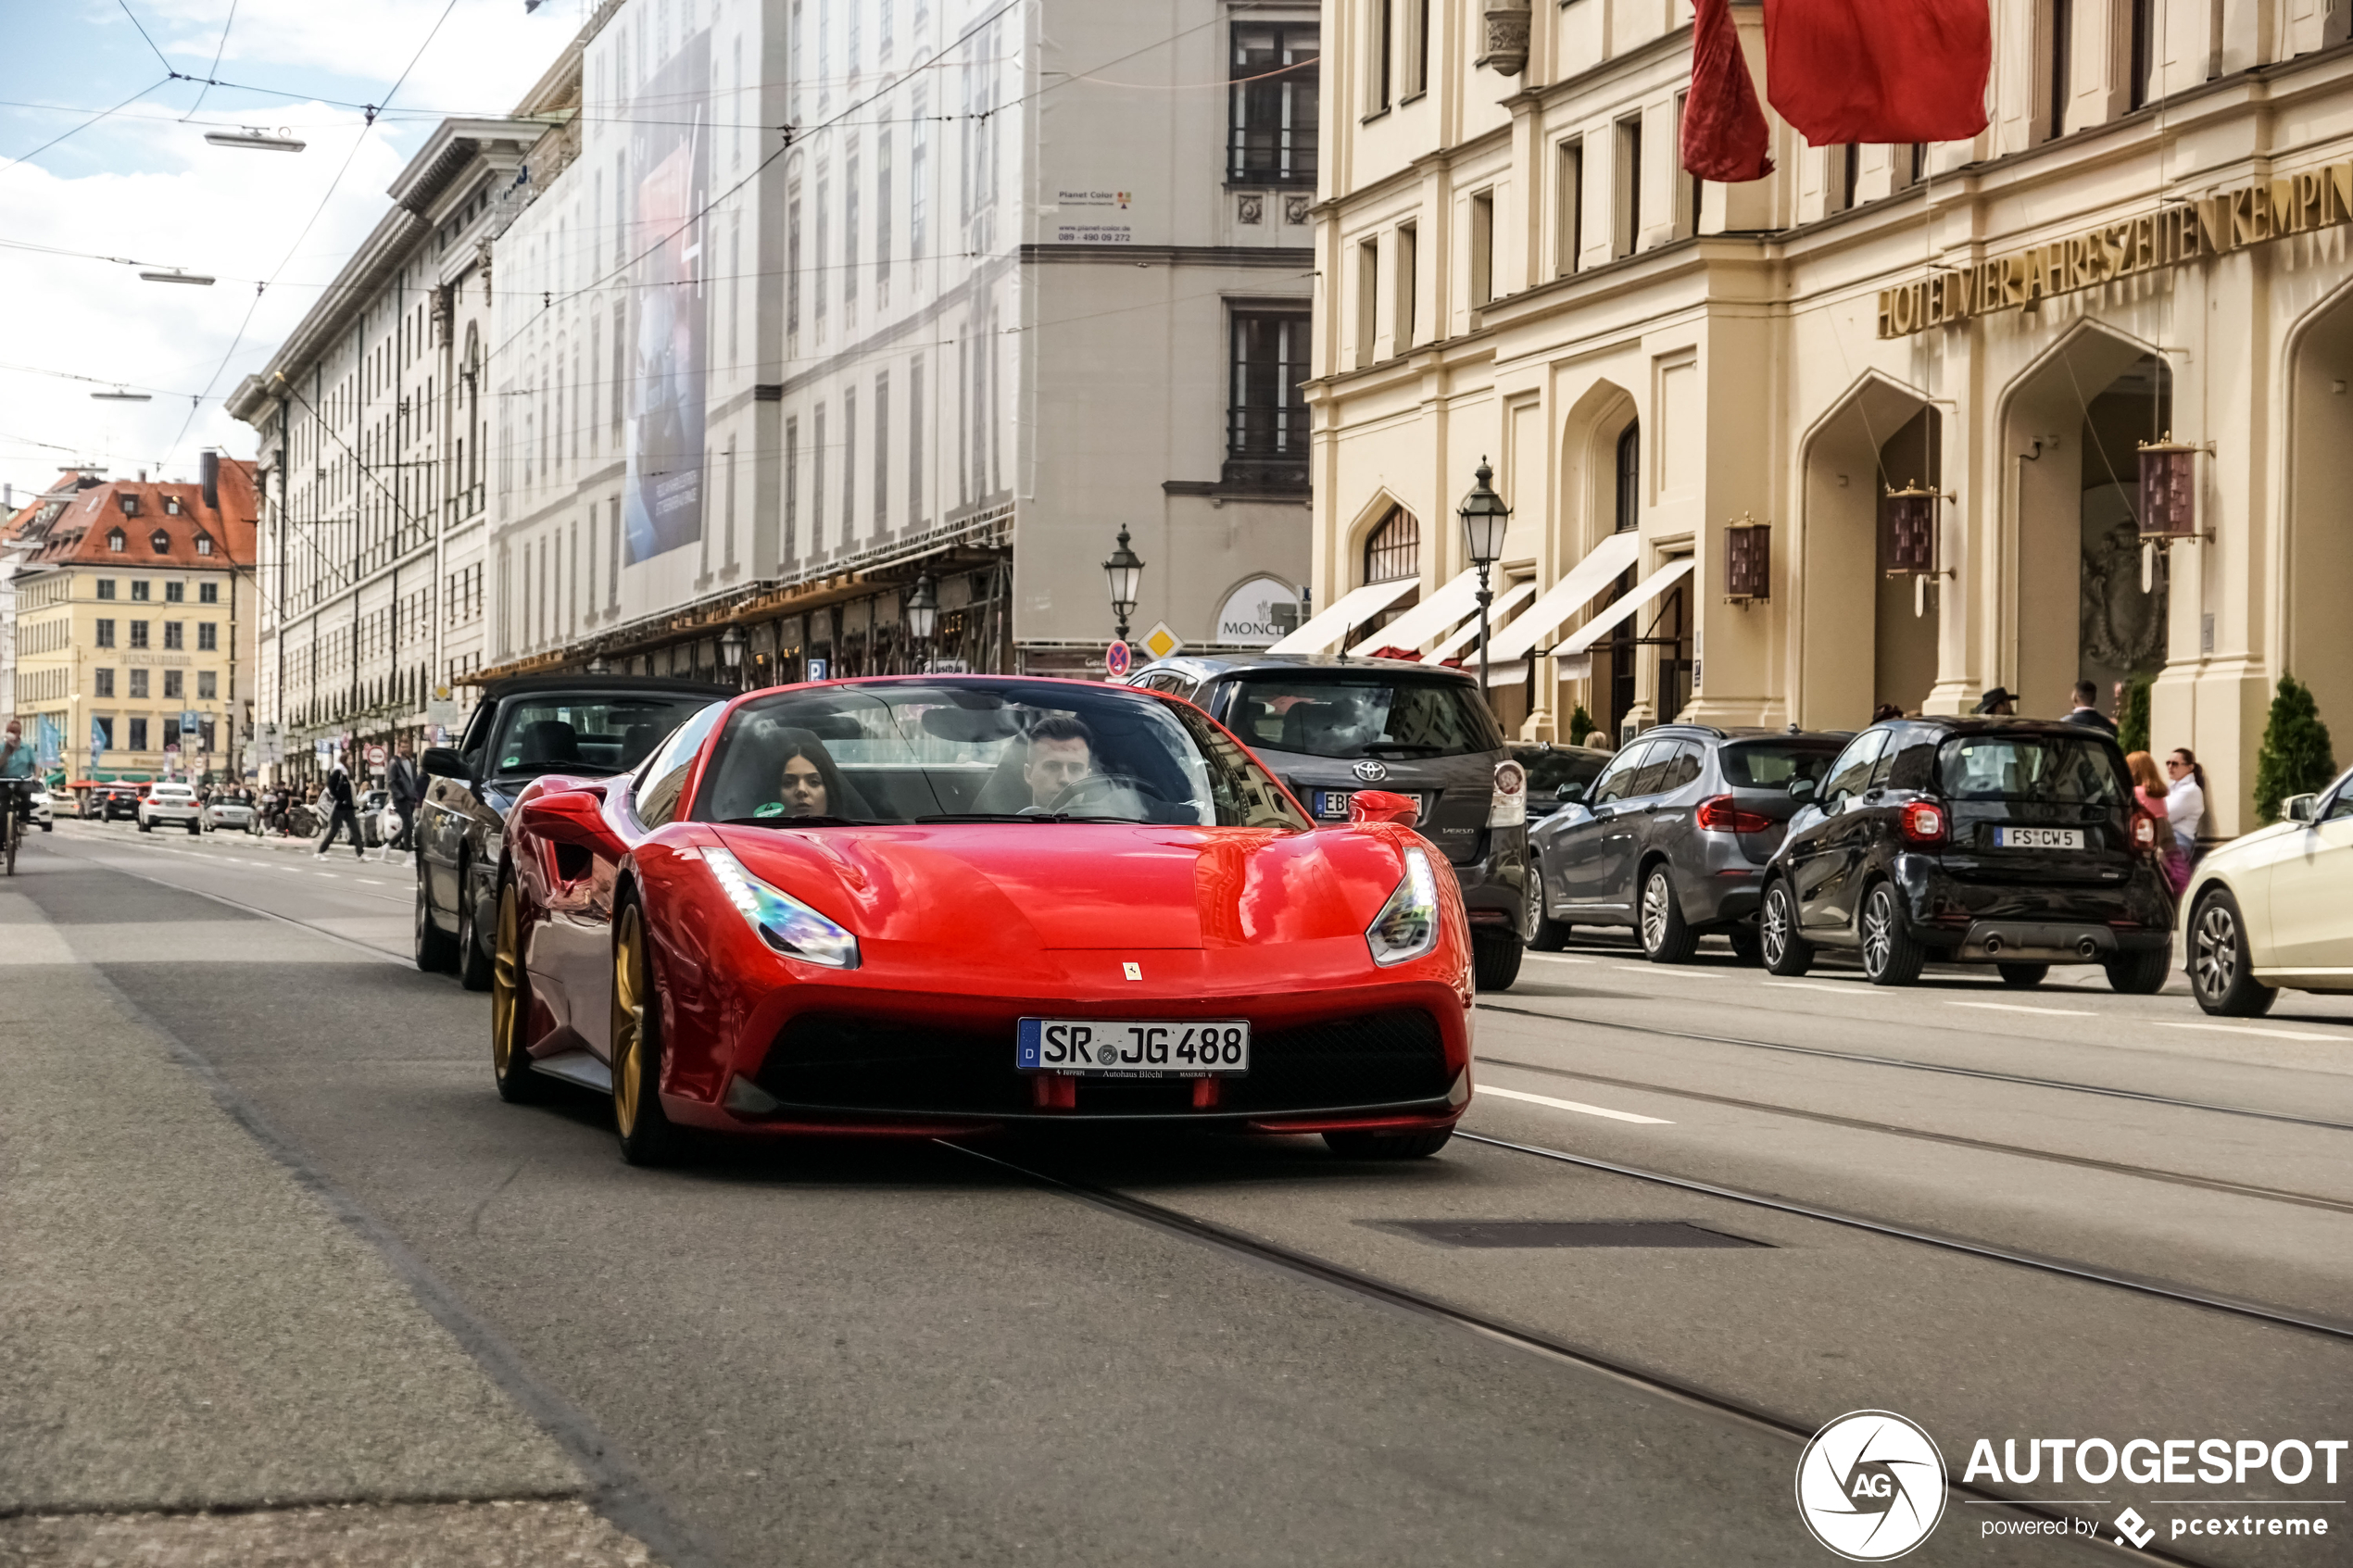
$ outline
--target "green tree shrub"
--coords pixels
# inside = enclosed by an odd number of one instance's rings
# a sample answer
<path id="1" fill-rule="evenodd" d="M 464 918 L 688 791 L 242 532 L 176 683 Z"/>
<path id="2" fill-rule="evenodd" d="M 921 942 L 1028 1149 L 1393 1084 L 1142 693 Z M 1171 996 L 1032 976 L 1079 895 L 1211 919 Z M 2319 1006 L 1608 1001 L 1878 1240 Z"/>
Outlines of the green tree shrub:
<path id="1" fill-rule="evenodd" d="M 1583 745 L 1586 739 L 1597 727 L 1585 708 L 1580 704 L 1575 707 L 1569 723 L 1569 742 L 1573 745 Z"/>
<path id="2" fill-rule="evenodd" d="M 2118 719 L 2120 745 L 2127 754 L 2150 750 L 2150 710 L 2153 676 L 2137 675 L 2130 678 Z"/>
<path id="3" fill-rule="evenodd" d="M 2329 732 L 2318 715 L 2317 705 L 2309 688 L 2291 674 L 2284 674 L 2278 683 L 2258 759 L 2254 799 L 2259 821 L 2267 823 L 2279 821 L 2286 798 L 2323 789 L 2337 772 Z"/>

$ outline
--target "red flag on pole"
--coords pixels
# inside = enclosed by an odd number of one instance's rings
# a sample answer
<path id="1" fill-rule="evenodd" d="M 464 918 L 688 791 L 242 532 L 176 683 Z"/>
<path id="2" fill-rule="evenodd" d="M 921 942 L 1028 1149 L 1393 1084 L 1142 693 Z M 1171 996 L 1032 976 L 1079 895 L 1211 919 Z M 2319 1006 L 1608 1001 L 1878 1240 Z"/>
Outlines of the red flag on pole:
<path id="1" fill-rule="evenodd" d="M 1726 182 L 1755 181 L 1772 173 L 1775 165 L 1768 155 L 1768 132 L 1726 0 L 1696 0 L 1691 84 L 1682 119 L 1680 155 L 1685 170 L 1702 179 Z"/>
<path id="2" fill-rule="evenodd" d="M 1767 95 L 1774 109 L 1814 145 L 1963 140 L 1976 136 L 1988 123 L 1983 99 L 1992 59 L 1988 0 L 1766 0 Z"/>

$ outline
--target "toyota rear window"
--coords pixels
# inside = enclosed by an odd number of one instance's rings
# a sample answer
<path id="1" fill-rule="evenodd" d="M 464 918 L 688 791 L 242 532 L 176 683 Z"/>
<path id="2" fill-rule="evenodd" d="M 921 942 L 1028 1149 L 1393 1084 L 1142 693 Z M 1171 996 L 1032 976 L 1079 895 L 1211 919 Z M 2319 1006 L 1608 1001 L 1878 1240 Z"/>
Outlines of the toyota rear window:
<path id="1" fill-rule="evenodd" d="M 1468 683 L 1378 676 L 1343 680 L 1300 678 L 1271 674 L 1240 678 L 1227 711 L 1227 726 L 1251 746 L 1337 759 L 1409 760 L 1483 753 L 1504 746 L 1502 733 Z"/>
<path id="2" fill-rule="evenodd" d="M 2129 791 L 2115 752 L 2095 739 L 2036 735 L 1976 735 L 1947 740 L 1943 748 L 1939 768 L 1944 793 L 1954 800 L 2019 800 L 2047 803 L 2114 806 L 2125 800 Z"/>
<path id="3" fill-rule="evenodd" d="M 1780 742 L 1737 744 L 1721 748 L 1718 759 L 1727 783 L 1733 787 L 1785 791 L 1793 781 L 1803 778 L 1819 784 L 1839 752 L 1837 745 L 1795 746 Z"/>

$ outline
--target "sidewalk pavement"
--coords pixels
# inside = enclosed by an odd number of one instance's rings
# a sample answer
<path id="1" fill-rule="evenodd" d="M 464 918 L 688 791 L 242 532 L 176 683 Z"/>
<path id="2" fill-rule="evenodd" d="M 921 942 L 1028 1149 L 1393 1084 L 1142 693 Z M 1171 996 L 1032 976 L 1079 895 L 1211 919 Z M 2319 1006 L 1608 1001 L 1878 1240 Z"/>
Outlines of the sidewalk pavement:
<path id="1" fill-rule="evenodd" d="M 0 1564 L 187 1568 L 333 1563 L 356 1567 L 647 1563 L 647 1549 L 585 1506 L 586 1481 L 548 1431 L 528 1417 L 439 1318 L 371 1223 L 342 1208 L 206 1066 L 120 993 L 99 966 L 184 939 L 186 926 L 91 915 L 54 924 L 25 890 L 0 891 L 0 1066 L 11 1089 L 0 1101 Z M 323 943 L 269 945 L 277 979 L 299 985 L 302 963 L 348 960 Z"/>

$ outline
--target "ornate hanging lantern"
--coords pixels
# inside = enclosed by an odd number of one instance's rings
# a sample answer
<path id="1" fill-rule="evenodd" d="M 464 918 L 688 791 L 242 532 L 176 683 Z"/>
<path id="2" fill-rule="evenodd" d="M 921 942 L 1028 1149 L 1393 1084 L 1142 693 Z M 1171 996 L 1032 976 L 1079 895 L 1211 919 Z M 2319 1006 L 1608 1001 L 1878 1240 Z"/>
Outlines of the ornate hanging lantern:
<path id="1" fill-rule="evenodd" d="M 1770 525 L 1744 513 L 1743 518 L 1727 522 L 1725 534 L 1727 601 L 1742 605 L 1770 600 Z"/>
<path id="2" fill-rule="evenodd" d="M 2169 431 L 2158 443 L 2139 445 L 2140 503 L 2139 537 L 2160 546 L 2196 537 L 2195 445 L 2174 442 Z"/>
<path id="3" fill-rule="evenodd" d="M 1937 503 L 1941 494 L 1911 480 L 1904 490 L 1886 489 L 1881 512 L 1880 559 L 1885 575 L 1934 574 L 1936 567 Z"/>

